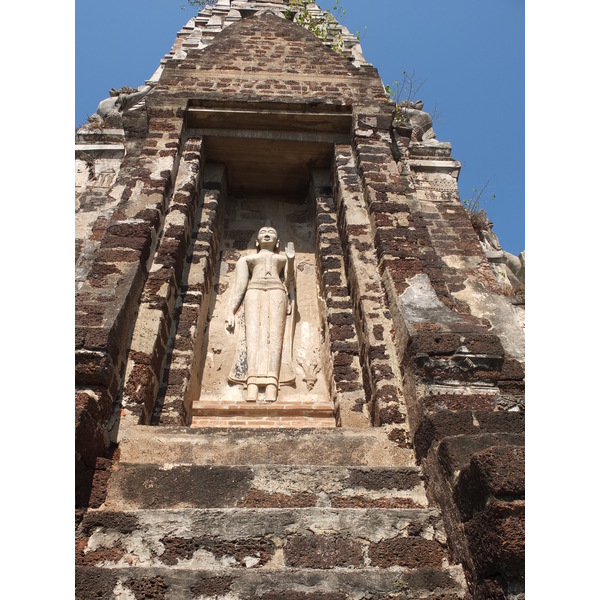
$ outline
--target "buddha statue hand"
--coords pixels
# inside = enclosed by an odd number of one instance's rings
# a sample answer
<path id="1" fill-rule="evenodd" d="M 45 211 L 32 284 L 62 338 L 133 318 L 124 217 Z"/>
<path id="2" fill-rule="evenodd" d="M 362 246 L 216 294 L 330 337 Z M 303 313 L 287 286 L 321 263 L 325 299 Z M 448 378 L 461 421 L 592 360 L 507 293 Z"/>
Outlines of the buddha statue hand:
<path id="1" fill-rule="evenodd" d="M 226 330 L 230 333 L 234 333 L 233 332 L 235 328 L 235 316 L 233 312 L 232 312 L 228 314 L 228 315 L 225 322 L 225 326 Z"/>
<path id="2" fill-rule="evenodd" d="M 286 246 L 285 251 L 286 256 L 289 260 L 293 260 L 295 256 L 295 250 L 293 242 L 289 242 Z"/>

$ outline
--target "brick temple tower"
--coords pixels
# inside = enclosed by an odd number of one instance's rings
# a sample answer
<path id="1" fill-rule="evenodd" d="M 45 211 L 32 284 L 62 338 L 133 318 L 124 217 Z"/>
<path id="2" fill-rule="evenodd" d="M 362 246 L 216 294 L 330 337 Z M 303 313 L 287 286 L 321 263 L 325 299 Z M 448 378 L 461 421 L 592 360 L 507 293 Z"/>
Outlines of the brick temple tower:
<path id="1" fill-rule="evenodd" d="M 461 205 L 457 184 L 460 168 L 448 143 L 435 140 L 429 116 L 417 104 L 391 105 L 375 68 L 366 62 L 357 39 L 314 4 L 285 0 L 217 0 L 181 29 L 172 48 L 146 86 L 116 90 L 78 132 L 76 148 L 76 412 L 77 598 L 253 599 L 330 600 L 379 598 L 524 599 L 524 396 L 523 269 Z M 280 247 L 257 239 L 262 227 L 276 229 Z M 271 355 L 282 359 L 272 368 Z"/>

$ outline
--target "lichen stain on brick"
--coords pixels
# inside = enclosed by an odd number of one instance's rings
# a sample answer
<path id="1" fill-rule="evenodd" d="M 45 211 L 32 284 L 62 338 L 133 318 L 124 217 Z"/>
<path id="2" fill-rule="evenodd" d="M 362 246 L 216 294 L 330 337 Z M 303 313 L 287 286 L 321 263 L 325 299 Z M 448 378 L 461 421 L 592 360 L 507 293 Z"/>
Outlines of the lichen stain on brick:
<path id="1" fill-rule="evenodd" d="M 151 578 L 131 579 L 125 582 L 125 586 L 134 594 L 136 600 L 144 600 L 150 598 L 158 600 L 162 600 L 166 598 L 166 594 L 169 588 L 169 587 L 160 576 Z"/>
<path id="2" fill-rule="evenodd" d="M 388 435 L 388 438 L 399 447 L 404 448 L 411 448 L 412 444 L 409 436 L 407 431 L 400 429 L 392 429 Z"/>
<path id="3" fill-rule="evenodd" d="M 392 566 L 401 566 L 409 568 L 427 567 L 440 567 L 444 556 L 443 550 L 438 542 L 417 537 L 398 537 L 375 543 L 369 549 L 369 557 L 373 566 L 384 568 L 388 568 Z"/>
<path id="4" fill-rule="evenodd" d="M 256 558 L 257 562 L 253 567 L 262 567 L 272 558 L 275 548 L 274 543 L 267 539 L 262 538 L 254 539 L 238 539 L 231 541 L 211 537 L 193 538 L 184 538 L 173 537 L 161 539 L 161 542 L 165 549 L 160 561 L 167 565 L 176 565 L 180 561 L 191 559 L 198 549 L 213 555 L 215 559 L 232 558 L 238 566 L 245 566 L 248 558 Z"/>
<path id="5" fill-rule="evenodd" d="M 332 569 L 338 567 L 360 567 L 363 563 L 362 545 L 357 542 L 343 537 L 332 535 L 294 535 L 289 538 L 284 548 L 284 554 L 287 566 L 294 568 L 323 569 Z"/>
<path id="6" fill-rule="evenodd" d="M 294 494 L 268 493 L 252 490 L 242 499 L 236 505 L 241 508 L 305 508 L 317 505 L 318 497 L 316 494 L 306 492 Z"/>
<path id="7" fill-rule="evenodd" d="M 375 498 L 359 496 L 346 496 L 342 497 L 335 497 L 331 498 L 331 506 L 334 508 L 370 508 L 393 509 L 407 509 L 420 508 L 424 507 L 410 498 Z"/>
<path id="8" fill-rule="evenodd" d="M 196 583 L 189 588 L 193 596 L 204 596 L 213 597 L 226 596 L 230 591 L 234 580 L 233 577 L 221 576 L 219 577 L 203 577 Z"/>

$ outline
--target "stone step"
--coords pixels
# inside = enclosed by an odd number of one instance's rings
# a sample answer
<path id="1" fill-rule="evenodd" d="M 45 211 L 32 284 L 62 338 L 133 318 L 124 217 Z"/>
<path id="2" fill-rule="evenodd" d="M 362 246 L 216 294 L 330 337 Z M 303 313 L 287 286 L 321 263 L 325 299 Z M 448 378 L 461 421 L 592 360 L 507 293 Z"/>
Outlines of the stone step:
<path id="1" fill-rule="evenodd" d="M 333 406 L 330 402 L 320 402 L 313 399 L 296 399 L 288 401 L 268 403 L 264 402 L 253 403 L 242 400 L 228 400 L 224 401 L 203 399 L 195 401 L 192 408 L 192 427 L 230 427 L 259 428 L 297 428 L 336 427 Z"/>
<path id="2" fill-rule="evenodd" d="M 317 507 L 352 508 L 426 508 L 428 505 L 420 469 L 415 467 L 299 466 L 281 465 L 239 465 L 233 466 L 131 464 L 120 462 L 111 477 L 104 506 L 110 510 L 160 509 L 173 507 L 184 508 L 298 508 Z"/>
<path id="3" fill-rule="evenodd" d="M 288 509 L 237 509 L 197 509 L 121 511 L 94 510 L 87 513 L 78 527 L 76 541 L 78 564 L 86 566 L 163 568 L 167 567 L 200 570 L 220 570 L 226 568 L 268 570 L 290 569 L 377 568 L 426 568 L 441 569 L 448 564 L 444 531 L 439 512 L 433 509 L 346 509 L 322 508 Z"/>
<path id="4" fill-rule="evenodd" d="M 332 416 L 322 417 L 290 416 L 260 416 L 251 418 L 241 415 L 216 415 L 212 416 L 197 416 L 192 418 L 191 428 L 218 428 L 265 429 L 300 429 L 323 428 L 335 428 L 336 424 L 335 420 Z"/>
<path id="5" fill-rule="evenodd" d="M 249 418 L 255 418 L 268 416 L 277 417 L 291 417 L 296 416 L 324 418 L 323 417 L 333 418 L 333 406 L 330 402 L 307 401 L 298 400 L 294 401 L 269 403 L 265 402 L 227 401 L 218 401 L 198 400 L 193 403 L 192 412 L 193 416 L 213 416 L 218 415 L 245 416 Z"/>
<path id="6" fill-rule="evenodd" d="M 199 570 L 154 568 L 100 568 L 79 566 L 76 571 L 76 600 L 105 600 L 117 598 L 154 598 L 166 600 L 365 600 L 369 599 L 424 600 L 462 600 L 465 596 L 464 576 L 461 567 L 399 569 L 393 570 L 373 568 L 328 570 L 286 569 L 275 571 L 248 569 Z"/>
<path id="7" fill-rule="evenodd" d="M 266 464 L 295 465 L 325 465 L 386 466 L 391 467 L 416 466 L 414 452 L 409 448 L 401 448 L 388 438 L 388 432 L 380 428 L 356 429 L 342 428 L 322 429 L 195 429 L 184 427 L 155 427 L 134 425 L 122 428 L 119 434 L 120 458 L 123 463 L 190 465 L 243 465 Z"/>

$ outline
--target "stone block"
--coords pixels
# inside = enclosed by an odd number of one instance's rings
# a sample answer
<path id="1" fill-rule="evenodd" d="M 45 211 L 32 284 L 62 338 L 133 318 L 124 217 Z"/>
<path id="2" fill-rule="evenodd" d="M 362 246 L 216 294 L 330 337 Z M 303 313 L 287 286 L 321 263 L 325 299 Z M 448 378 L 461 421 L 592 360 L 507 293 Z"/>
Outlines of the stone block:
<path id="1" fill-rule="evenodd" d="M 454 491 L 454 499 L 464 521 L 471 519 L 475 513 L 483 509 L 491 497 L 506 500 L 523 499 L 525 494 L 525 455 L 524 446 L 503 445 L 505 446 L 493 446 L 472 456 L 469 466 L 463 469 L 458 478 Z"/>
<path id="2" fill-rule="evenodd" d="M 525 501 L 508 502 L 500 501 L 492 501 L 483 511 L 479 513 L 463 526 L 476 571 L 476 575 L 481 579 L 499 573 L 524 572 L 525 550 Z"/>
<path id="3" fill-rule="evenodd" d="M 504 356 L 504 350 L 500 341 L 496 335 L 488 333 L 474 333 L 466 331 L 464 333 L 428 332 L 420 332 L 413 336 L 409 344 L 408 349 L 413 356 L 422 353 L 433 355 L 454 355 L 461 346 L 466 346 L 470 353 L 478 355 L 485 355 L 493 357 L 500 357 Z"/>
<path id="4" fill-rule="evenodd" d="M 464 435 L 472 436 L 482 433 L 505 433 L 520 434 L 524 433 L 524 415 L 520 413 L 507 412 L 452 411 L 446 410 L 426 415 L 420 423 L 414 436 L 415 449 L 419 459 L 425 457 L 433 441 L 440 441 L 448 437 Z"/>
<path id="5" fill-rule="evenodd" d="M 97 456 L 103 454 L 106 448 L 104 435 L 99 422 L 84 407 L 77 407 L 75 413 L 75 448 L 76 454 L 83 463 L 88 467 L 93 467 Z"/>
<path id="6" fill-rule="evenodd" d="M 127 379 L 123 392 L 124 397 L 131 403 L 145 406 L 151 411 L 159 385 L 156 373 L 150 366 L 143 364 L 135 364 Z"/>
<path id="7" fill-rule="evenodd" d="M 115 597 L 114 589 L 121 595 L 127 594 L 133 597 L 163 599 L 169 596 L 185 600 L 193 600 L 203 595 L 210 597 L 222 595 L 244 600 L 347 600 L 358 597 L 380 600 L 397 599 L 461 600 L 466 598 L 461 572 L 454 568 L 422 568 L 397 571 L 372 568 L 364 569 L 288 569 L 222 568 L 217 572 L 208 568 L 199 569 L 158 567 L 151 568 L 129 567 L 115 567 L 107 569 L 93 566 L 82 565 L 76 569 L 75 600 L 87 600 L 92 597 L 107 600 Z"/>
<path id="8" fill-rule="evenodd" d="M 161 469 L 152 464 L 120 464 L 113 474 L 105 508 L 112 510 L 166 509 L 172 506 L 195 508 L 307 508 L 330 504 L 335 508 L 424 508 L 427 504 L 422 480 L 417 468 L 346 467 L 336 466 L 288 466 L 284 465 L 260 466 L 194 466 L 180 465 L 167 469 Z"/>
<path id="9" fill-rule="evenodd" d="M 410 568 L 441 567 L 444 556 L 444 552 L 439 542 L 411 536 L 403 537 L 397 537 L 382 541 L 372 545 L 369 549 L 369 557 L 372 566 L 383 568 L 398 566 Z"/>
<path id="10" fill-rule="evenodd" d="M 76 381 L 78 385 L 82 385 L 101 386 L 108 387 L 114 375 L 114 365 L 112 359 L 106 352 L 98 351 L 88 351 L 80 350 L 75 353 L 75 369 Z"/>
<path id="11" fill-rule="evenodd" d="M 278 430 L 264 431 L 258 430 L 250 432 L 242 430 L 230 431 L 218 429 L 208 431 L 185 428 L 175 428 L 167 427 L 158 431 L 153 427 L 136 426 L 135 430 L 130 430 L 121 441 L 121 460 L 128 462 L 153 463 L 171 462 L 176 463 L 239 465 L 260 464 L 332 465 L 415 466 L 411 451 L 389 444 L 385 430 L 378 428 L 354 429 L 336 428 L 329 430 Z M 159 447 L 152 443 L 158 437 L 161 441 Z"/>
<path id="12" fill-rule="evenodd" d="M 287 566 L 294 568 L 326 569 L 337 568 L 355 568 L 363 565 L 363 556 L 361 544 L 345 537 L 336 535 L 320 535 L 311 534 L 292 536 L 284 547 L 284 555 Z"/>
<path id="13" fill-rule="evenodd" d="M 493 446 L 523 446 L 525 442 L 525 436 L 521 434 L 497 433 L 490 434 L 468 435 L 460 435 L 446 438 L 441 441 L 437 451 L 437 459 L 441 467 L 448 477 L 453 477 L 462 469 L 468 466 L 473 456 Z"/>
<path id="14" fill-rule="evenodd" d="M 425 413 L 429 413 L 446 410 L 455 411 L 467 410 L 486 411 L 493 411 L 495 407 L 496 393 L 481 394 L 461 393 L 443 394 L 434 394 L 424 397 L 422 401 L 422 405 Z"/>

